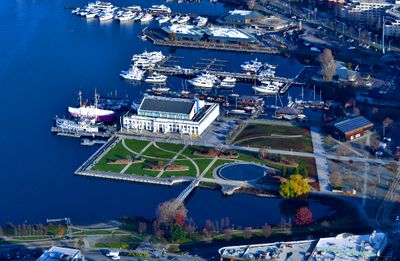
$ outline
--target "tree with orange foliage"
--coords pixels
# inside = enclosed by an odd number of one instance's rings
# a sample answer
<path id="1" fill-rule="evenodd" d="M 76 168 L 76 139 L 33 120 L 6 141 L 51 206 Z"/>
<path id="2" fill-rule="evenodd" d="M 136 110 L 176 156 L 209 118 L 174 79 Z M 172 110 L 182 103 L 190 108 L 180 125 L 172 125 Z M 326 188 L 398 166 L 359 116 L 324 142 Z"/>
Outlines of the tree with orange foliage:
<path id="1" fill-rule="evenodd" d="M 299 208 L 295 216 L 294 223 L 296 225 L 304 225 L 311 224 L 312 222 L 312 217 L 313 215 L 311 211 L 308 207 L 303 207 Z"/>

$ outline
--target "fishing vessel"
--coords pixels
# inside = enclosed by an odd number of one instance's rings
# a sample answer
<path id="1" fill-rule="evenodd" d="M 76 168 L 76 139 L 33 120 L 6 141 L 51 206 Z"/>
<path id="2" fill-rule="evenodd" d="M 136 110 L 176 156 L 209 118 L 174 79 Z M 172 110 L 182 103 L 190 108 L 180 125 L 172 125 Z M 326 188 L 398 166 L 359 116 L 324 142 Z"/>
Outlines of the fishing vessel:
<path id="1" fill-rule="evenodd" d="M 148 76 L 145 80 L 145 82 L 150 83 L 165 83 L 167 79 L 167 76 L 160 74 L 156 73 L 152 73 L 152 74 Z"/>
<path id="2" fill-rule="evenodd" d="M 93 105 L 87 105 L 82 103 L 82 92 L 79 92 L 79 97 L 80 105 L 78 108 L 74 107 L 68 107 L 68 111 L 71 116 L 75 118 L 84 119 L 94 120 L 96 121 L 105 122 L 113 120 L 115 116 L 115 112 L 111 110 L 107 110 L 98 108 L 98 102 L 99 96 L 96 91 L 95 96 L 95 104 Z"/>

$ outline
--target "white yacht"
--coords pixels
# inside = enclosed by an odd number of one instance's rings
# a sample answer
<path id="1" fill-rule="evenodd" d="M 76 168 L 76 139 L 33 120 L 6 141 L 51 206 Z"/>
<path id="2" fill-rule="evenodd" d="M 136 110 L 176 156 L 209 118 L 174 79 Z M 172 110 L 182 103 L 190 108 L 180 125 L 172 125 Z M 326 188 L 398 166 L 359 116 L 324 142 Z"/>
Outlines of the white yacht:
<path id="1" fill-rule="evenodd" d="M 81 10 L 79 7 L 74 9 L 70 12 L 73 14 L 79 14 Z"/>
<path id="2" fill-rule="evenodd" d="M 172 22 L 172 24 L 177 22 L 180 18 L 180 16 L 178 15 L 174 16 L 170 21 L 171 24 Z"/>
<path id="3" fill-rule="evenodd" d="M 161 16 L 159 17 L 158 18 L 158 23 L 161 24 L 168 22 L 170 19 L 171 21 L 171 17 L 169 16 Z"/>
<path id="4" fill-rule="evenodd" d="M 262 80 L 264 78 L 274 77 L 275 75 L 275 71 L 271 69 L 268 69 L 260 71 L 259 76 L 259 80 Z"/>
<path id="5" fill-rule="evenodd" d="M 141 13 L 137 13 L 136 17 L 134 17 L 135 22 L 136 21 L 142 19 L 144 15 L 144 13 L 140 12 Z"/>
<path id="6" fill-rule="evenodd" d="M 195 78 L 188 81 L 191 84 L 196 87 L 203 88 L 213 88 L 214 84 L 214 82 L 209 78 L 203 76 L 199 76 Z"/>
<path id="7" fill-rule="evenodd" d="M 187 16 L 183 16 L 179 18 L 176 22 L 176 23 L 181 24 L 185 24 L 189 22 L 191 18 L 189 17 L 191 16 L 189 16 L 185 15 Z"/>
<path id="8" fill-rule="evenodd" d="M 129 11 L 125 12 L 122 12 L 124 13 L 117 15 L 115 19 L 119 20 L 120 21 L 127 21 L 132 20 L 135 16 L 135 14 Z"/>
<path id="9" fill-rule="evenodd" d="M 193 23 L 200 27 L 205 26 L 207 24 L 208 20 L 208 18 L 199 16 L 197 17 L 193 20 Z"/>
<path id="10" fill-rule="evenodd" d="M 241 69 L 244 71 L 248 72 L 255 73 L 261 68 L 263 64 L 257 60 L 257 57 L 255 60 L 247 61 L 243 64 L 241 65 Z"/>
<path id="11" fill-rule="evenodd" d="M 278 67 L 277 66 L 272 64 L 266 63 L 263 65 L 267 68 L 274 70 Z"/>
<path id="12" fill-rule="evenodd" d="M 140 22 L 143 23 L 151 21 L 154 17 L 152 16 L 154 15 L 149 14 L 145 14 L 141 19 L 140 17 Z"/>
<path id="13" fill-rule="evenodd" d="M 132 62 L 142 61 L 146 61 L 152 63 L 157 63 L 163 60 L 165 57 L 162 53 L 161 51 L 148 52 L 146 51 L 141 54 L 136 54 L 132 56 Z"/>
<path id="14" fill-rule="evenodd" d="M 89 12 L 85 15 L 86 19 L 90 19 L 94 18 L 99 14 L 99 10 L 94 10 Z"/>
<path id="15" fill-rule="evenodd" d="M 279 89 L 279 87 L 277 86 L 272 85 L 274 84 L 269 84 L 265 83 L 260 86 L 254 86 L 252 87 L 255 92 L 258 93 L 268 95 L 274 95 L 278 93 Z"/>
<path id="16" fill-rule="evenodd" d="M 167 79 L 167 76 L 160 74 L 156 73 L 152 73 L 152 74 L 148 76 L 145 80 L 145 82 L 150 83 L 165 83 Z"/>
<path id="17" fill-rule="evenodd" d="M 161 85 L 159 86 L 153 86 L 151 90 L 156 93 L 164 93 L 169 91 L 170 89 L 170 88 L 164 85 L 165 86 Z"/>
<path id="18" fill-rule="evenodd" d="M 138 67 L 134 66 L 127 71 L 122 71 L 120 75 L 123 78 L 127 80 L 131 80 L 138 81 L 142 80 L 144 75 L 144 71 L 139 69 Z"/>
<path id="19" fill-rule="evenodd" d="M 134 5 L 126 7 L 126 9 L 132 12 L 141 12 L 142 10 L 143 9 L 139 6 Z"/>
<path id="20" fill-rule="evenodd" d="M 107 21 L 113 19 L 114 15 L 113 17 L 113 13 L 109 12 L 104 12 L 106 13 L 102 12 L 104 13 L 100 13 L 98 17 L 100 21 Z"/>
<path id="21" fill-rule="evenodd" d="M 232 77 L 228 77 L 230 76 L 226 77 L 221 81 L 224 82 L 234 84 L 236 83 L 236 78 Z"/>
<path id="22" fill-rule="evenodd" d="M 148 11 L 156 13 L 170 13 L 172 12 L 170 8 L 164 5 L 152 5 L 149 9 L 148 7 Z"/>

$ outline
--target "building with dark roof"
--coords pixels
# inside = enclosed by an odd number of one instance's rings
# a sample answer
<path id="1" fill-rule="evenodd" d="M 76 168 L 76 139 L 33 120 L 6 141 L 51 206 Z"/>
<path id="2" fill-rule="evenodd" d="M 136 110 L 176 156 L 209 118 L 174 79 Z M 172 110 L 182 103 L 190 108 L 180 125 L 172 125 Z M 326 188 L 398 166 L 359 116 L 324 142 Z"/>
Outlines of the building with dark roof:
<path id="1" fill-rule="evenodd" d="M 373 123 L 369 121 L 369 120 L 362 116 L 358 116 L 350 118 L 333 122 L 325 126 L 327 131 L 331 133 L 332 136 L 340 140 L 352 140 L 361 137 L 365 131 L 372 129 L 374 127 Z"/>
<path id="2" fill-rule="evenodd" d="M 215 103 L 210 103 L 196 99 L 187 99 L 163 97 L 151 96 L 146 96 L 142 101 L 136 112 L 130 112 L 123 116 L 122 121 L 122 128 L 128 132 L 132 131 L 137 132 L 148 131 L 158 133 L 176 133 L 194 135 L 201 135 L 219 115 L 219 105 Z"/>

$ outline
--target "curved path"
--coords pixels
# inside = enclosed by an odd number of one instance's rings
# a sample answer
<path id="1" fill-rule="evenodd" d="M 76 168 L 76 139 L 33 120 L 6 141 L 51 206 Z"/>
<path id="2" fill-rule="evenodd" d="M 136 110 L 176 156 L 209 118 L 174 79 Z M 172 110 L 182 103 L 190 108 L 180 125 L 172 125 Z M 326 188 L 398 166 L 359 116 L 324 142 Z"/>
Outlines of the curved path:
<path id="1" fill-rule="evenodd" d="M 265 136 L 259 136 L 248 138 L 242 139 L 237 141 L 231 144 L 234 145 L 235 145 L 242 142 L 251 140 L 262 139 L 268 139 L 272 138 L 273 139 L 290 138 L 300 138 L 304 136 L 302 135 L 277 135 L 271 134 L 273 135 Z"/>

